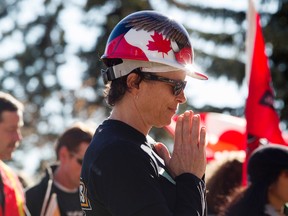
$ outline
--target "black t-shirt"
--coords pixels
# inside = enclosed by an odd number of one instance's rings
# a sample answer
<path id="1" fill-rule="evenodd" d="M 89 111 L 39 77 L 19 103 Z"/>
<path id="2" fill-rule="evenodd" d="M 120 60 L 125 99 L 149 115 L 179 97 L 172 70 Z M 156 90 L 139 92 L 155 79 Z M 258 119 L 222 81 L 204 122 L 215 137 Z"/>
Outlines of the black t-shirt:
<path id="1" fill-rule="evenodd" d="M 98 128 L 89 147 L 86 152 L 82 168 L 80 188 L 80 199 L 82 208 L 87 215 L 112 216 L 110 215 L 124 216 L 135 215 L 133 216 L 150 215 L 164 216 L 175 215 L 205 215 L 205 185 L 203 181 L 191 174 L 183 174 L 174 179 L 169 175 L 161 161 L 154 151 L 144 135 L 135 129 L 120 121 L 114 120 L 106 120 Z"/>
<path id="2" fill-rule="evenodd" d="M 71 192 L 67 192 L 60 189 L 56 186 L 54 184 L 53 189 L 53 193 L 54 191 L 57 195 L 58 206 L 60 211 L 61 216 L 82 216 L 83 214 L 83 210 L 82 212 L 81 206 L 79 202 L 79 191 Z"/>
<path id="3" fill-rule="evenodd" d="M 83 212 L 80 204 L 79 195 L 79 191 L 72 192 L 61 189 L 53 183 L 50 191 L 48 185 L 49 178 L 52 181 L 51 175 L 50 177 L 47 170 L 45 177 L 38 183 L 34 186 L 30 188 L 25 192 L 26 200 L 26 204 L 31 216 L 40 216 L 41 211 L 45 202 L 45 196 L 48 190 L 49 195 L 48 204 L 51 200 L 52 194 L 56 194 L 57 202 L 61 216 L 82 216 Z M 56 166 L 46 169 L 50 169 L 54 171 L 56 170 Z M 45 208 L 45 213 L 47 210 Z"/>

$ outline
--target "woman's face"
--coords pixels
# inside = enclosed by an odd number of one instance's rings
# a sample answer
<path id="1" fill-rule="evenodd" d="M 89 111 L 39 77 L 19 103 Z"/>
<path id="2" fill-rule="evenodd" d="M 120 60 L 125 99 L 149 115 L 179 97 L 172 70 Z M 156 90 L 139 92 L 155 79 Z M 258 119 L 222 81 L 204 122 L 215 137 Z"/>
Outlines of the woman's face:
<path id="1" fill-rule="evenodd" d="M 273 205 L 275 209 L 277 209 L 283 207 L 284 204 L 288 202 L 288 170 L 283 170 L 285 171 L 282 171 L 278 178 L 276 182 L 275 182 L 269 187 L 268 196 L 268 201 L 269 201 L 271 205 Z"/>
<path id="2" fill-rule="evenodd" d="M 137 102 L 137 107 L 142 115 L 142 119 L 149 125 L 157 127 L 162 127 L 170 124 L 172 116 L 176 113 L 179 104 L 186 102 L 186 98 L 183 91 L 178 95 L 176 97 L 173 93 L 173 85 L 168 83 L 158 81 L 144 80 L 140 84 L 143 91 L 139 91 Z M 173 71 L 175 72 L 155 73 L 155 75 L 175 80 L 179 80 L 183 81 L 186 75 L 181 71 Z"/>

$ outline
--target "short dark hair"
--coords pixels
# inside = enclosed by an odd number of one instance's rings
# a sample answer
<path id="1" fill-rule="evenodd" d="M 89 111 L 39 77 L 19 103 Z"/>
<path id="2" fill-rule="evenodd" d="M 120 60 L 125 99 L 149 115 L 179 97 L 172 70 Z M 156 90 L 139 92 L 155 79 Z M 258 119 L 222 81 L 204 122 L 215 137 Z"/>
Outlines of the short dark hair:
<path id="1" fill-rule="evenodd" d="M 77 152 L 81 143 L 84 142 L 90 143 L 92 139 L 93 135 L 93 133 L 91 129 L 86 125 L 82 123 L 79 123 L 69 128 L 57 139 L 55 147 L 57 159 L 59 159 L 59 152 L 61 148 L 65 146 L 70 152 Z"/>
<path id="2" fill-rule="evenodd" d="M 268 192 L 271 185 L 277 181 L 282 172 L 286 172 L 288 168 L 288 150 L 287 146 L 282 145 L 278 144 L 267 144 L 264 146 L 259 146 L 251 155 L 248 161 L 247 170 L 249 181 L 249 185 L 245 188 L 234 195 L 231 200 L 227 205 L 223 207 L 224 210 L 223 215 L 265 215 L 265 206 L 268 202 Z"/>
<path id="3" fill-rule="evenodd" d="M 249 179 L 253 184 L 258 183 L 270 185 L 277 180 L 280 174 L 284 170 L 288 170 L 288 150 L 287 146 L 278 144 L 266 144 L 268 145 L 258 147 L 252 154 L 248 161 L 247 170 Z"/>
<path id="4" fill-rule="evenodd" d="M 24 107 L 22 103 L 10 94 L 0 91 L 0 123 L 2 120 L 2 113 L 5 111 L 17 112 L 19 111 L 23 112 Z"/>
<path id="5" fill-rule="evenodd" d="M 131 73 L 135 73 L 138 75 L 138 79 L 136 85 L 139 85 L 140 83 L 143 79 L 142 73 L 140 70 L 136 69 L 132 71 L 132 72 L 125 76 L 120 77 L 110 82 L 106 85 L 106 89 L 104 91 L 104 97 L 106 97 L 106 101 L 108 105 L 113 106 L 119 101 L 122 99 L 128 89 L 127 82 L 127 78 Z"/>

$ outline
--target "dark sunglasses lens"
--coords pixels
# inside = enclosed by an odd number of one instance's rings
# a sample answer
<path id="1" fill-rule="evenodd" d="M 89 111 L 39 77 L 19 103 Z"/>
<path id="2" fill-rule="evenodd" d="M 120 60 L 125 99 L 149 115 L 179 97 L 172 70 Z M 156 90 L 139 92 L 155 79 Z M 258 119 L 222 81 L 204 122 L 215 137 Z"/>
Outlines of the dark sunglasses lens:
<path id="1" fill-rule="evenodd" d="M 82 165 L 83 161 L 83 159 L 77 159 L 78 164 L 81 165 Z"/>
<path id="2" fill-rule="evenodd" d="M 176 85 L 175 84 L 174 91 L 174 95 L 177 96 L 182 92 L 182 89 L 183 91 L 186 85 L 186 82 L 182 82 L 180 83 Z"/>

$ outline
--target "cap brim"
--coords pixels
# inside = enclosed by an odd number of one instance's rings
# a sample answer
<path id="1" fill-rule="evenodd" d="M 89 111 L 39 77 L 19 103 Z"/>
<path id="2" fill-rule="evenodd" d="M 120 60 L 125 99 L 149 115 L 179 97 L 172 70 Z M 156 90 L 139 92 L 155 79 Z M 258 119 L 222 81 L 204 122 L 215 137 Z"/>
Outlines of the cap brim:
<path id="1" fill-rule="evenodd" d="M 186 67 L 182 67 L 183 69 L 181 70 L 184 70 L 188 76 L 189 76 L 196 79 L 204 80 L 208 80 L 208 76 L 204 75 L 203 73 L 197 72 L 199 70 L 194 66 L 196 65 L 192 65 L 191 64 L 187 65 L 184 66 Z"/>
<path id="2" fill-rule="evenodd" d="M 142 69 L 143 69 L 143 72 L 163 72 L 163 73 L 171 71 L 175 71 L 180 70 L 184 72 L 189 76 L 196 79 L 204 80 L 208 80 L 208 76 L 207 76 L 202 73 L 198 72 L 200 70 L 193 64 L 188 64 L 184 66 L 180 64 L 176 64 L 172 63 L 165 64 L 149 62 L 150 63 L 143 63 L 146 64 Z"/>
<path id="3" fill-rule="evenodd" d="M 198 72 L 200 70 L 193 64 L 188 64 L 184 66 L 180 64 L 177 64 L 169 62 L 165 64 L 149 61 L 145 61 L 131 60 L 123 59 L 123 63 L 116 65 L 113 66 L 113 70 L 115 74 L 115 78 L 116 78 L 127 75 L 129 73 L 133 70 L 140 67 L 143 72 L 154 72 L 163 73 L 167 72 L 180 70 L 184 72 L 190 77 L 197 79 L 204 80 L 208 80 L 208 76 L 207 76 L 202 73 Z"/>

